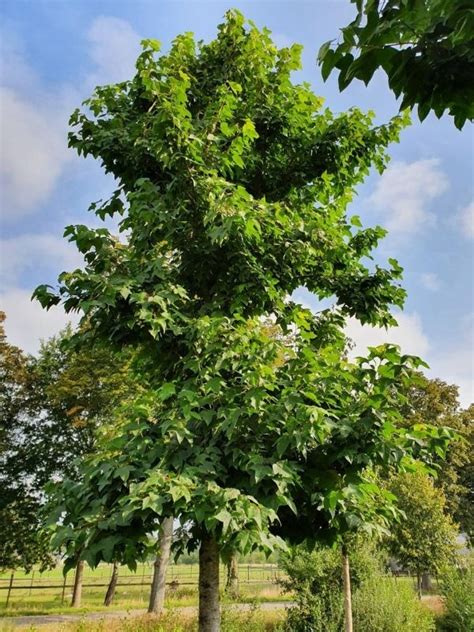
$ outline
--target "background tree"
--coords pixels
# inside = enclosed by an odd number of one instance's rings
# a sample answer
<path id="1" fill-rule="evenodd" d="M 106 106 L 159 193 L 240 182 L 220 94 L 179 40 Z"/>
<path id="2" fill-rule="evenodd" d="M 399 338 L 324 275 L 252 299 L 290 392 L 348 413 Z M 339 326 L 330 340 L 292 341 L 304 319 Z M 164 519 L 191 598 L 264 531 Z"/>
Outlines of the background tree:
<path id="1" fill-rule="evenodd" d="M 79 334 L 80 343 L 99 341 L 136 349 L 149 390 L 122 411 L 123 422 L 101 452 L 85 461 L 82 481 L 62 484 L 57 511 L 66 517 L 57 534 L 73 559 L 79 549 L 91 565 L 114 558 L 133 565 L 147 550 L 149 536 L 163 518 L 178 516 L 189 528 L 188 547 L 200 547 L 200 630 L 219 630 L 219 553 L 262 547 L 269 550 L 285 536 L 333 541 L 361 523 L 369 529 L 392 516 L 391 497 L 366 477 L 367 468 L 396 466 L 409 461 L 416 443 L 428 453 L 434 442 L 441 448 L 446 438 L 444 431 L 406 431 L 395 428 L 400 390 L 406 388 L 419 361 L 403 355 L 393 346 L 374 348 L 366 359 L 351 362 L 345 358 L 344 318 L 352 315 L 364 323 L 393 324 L 392 305 L 402 306 L 405 294 L 398 284 L 402 268 L 392 259 L 387 269 L 363 263 L 385 233 L 381 228 L 361 229 L 359 219 L 346 217 L 347 205 L 372 166 L 384 169 L 387 148 L 405 122 L 398 116 L 386 126 L 372 127 L 371 117 L 355 109 L 334 117 L 306 85 L 292 85 L 290 75 L 300 64 L 300 46 L 277 50 L 266 31 L 247 24 L 239 12 L 229 12 L 214 41 L 196 46 L 190 33 L 176 38 L 168 54 L 157 58 L 158 42 L 146 40 L 132 81 L 99 88 L 85 104 L 90 111 L 73 113 L 70 143 L 81 154 L 95 156 L 115 177 L 119 186 L 108 202 L 91 206 L 98 216 L 121 214 L 122 242 L 104 228 L 68 227 L 65 233 L 85 256 L 86 269 L 61 275 L 58 289 L 40 285 L 35 294 L 45 307 L 62 302 L 67 310 L 80 310 L 91 327 Z M 315 315 L 287 298 L 301 284 L 321 298 L 334 295 L 338 308 Z M 264 322 L 271 318 L 279 335 L 271 336 Z M 294 333 L 292 348 L 284 341 L 287 333 Z"/>
<path id="2" fill-rule="evenodd" d="M 439 460 L 441 466 L 433 483 L 443 490 L 446 501 L 446 509 L 467 536 L 472 539 L 474 532 L 474 508 L 473 504 L 474 490 L 474 464 L 473 460 L 474 448 L 474 404 L 463 410 L 459 403 L 457 386 L 446 383 L 439 379 L 429 379 L 421 375 L 419 381 L 409 390 L 407 405 L 402 409 L 403 423 L 407 428 L 424 422 L 439 427 L 448 426 L 457 432 L 457 438 L 451 442 L 445 458 Z"/>
<path id="3" fill-rule="evenodd" d="M 439 117 L 446 111 L 452 116 L 457 127 L 461 129 L 466 121 L 474 119 L 474 20 L 471 3 L 461 0 L 350 0 L 357 8 L 357 16 L 350 24 L 342 29 L 342 41 L 332 47 L 332 40 L 323 45 L 318 53 L 324 80 L 334 68 L 339 69 L 339 85 L 341 90 L 347 87 L 354 78 L 368 83 L 377 69 L 382 68 L 387 75 L 390 88 L 397 97 L 402 96 L 400 109 L 418 107 L 418 115 L 422 121 L 431 110 Z"/>
<path id="4" fill-rule="evenodd" d="M 404 515 L 398 523 L 394 525 L 389 542 L 390 549 L 402 566 L 416 575 L 419 596 L 421 597 L 421 579 L 423 573 L 432 573 L 437 571 L 445 565 L 454 561 L 456 548 L 456 528 L 445 508 L 446 501 L 443 492 L 435 487 L 432 481 L 427 475 L 419 473 L 400 474 L 391 481 L 390 488 L 397 497 L 399 506 L 403 511 Z"/>
<path id="5" fill-rule="evenodd" d="M 0 533 L 0 566 L 1 570 L 23 568 L 28 571 L 37 563 L 44 569 L 54 563 L 47 539 L 40 529 L 39 517 L 42 500 L 40 491 L 31 486 L 27 477 L 23 475 L 21 457 L 15 453 L 15 447 L 21 439 L 22 428 L 31 412 L 30 402 L 34 388 L 34 380 L 32 376 L 32 359 L 24 354 L 21 350 L 7 342 L 3 325 L 5 314 L 0 311 L 0 506 L 0 522 L 2 526 Z"/>

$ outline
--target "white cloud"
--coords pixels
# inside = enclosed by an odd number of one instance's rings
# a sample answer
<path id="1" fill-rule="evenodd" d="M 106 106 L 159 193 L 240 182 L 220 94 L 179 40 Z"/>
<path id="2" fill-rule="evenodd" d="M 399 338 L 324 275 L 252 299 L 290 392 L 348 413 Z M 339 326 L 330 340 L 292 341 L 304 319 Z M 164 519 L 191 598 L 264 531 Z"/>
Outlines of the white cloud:
<path id="1" fill-rule="evenodd" d="M 405 313 L 397 314 L 398 327 L 393 327 L 388 329 L 366 325 L 362 325 L 357 319 L 353 318 L 348 319 L 346 326 L 346 333 L 351 339 L 356 344 L 350 355 L 364 355 L 369 346 L 376 346 L 388 342 L 399 345 L 404 353 L 424 357 L 426 356 L 430 349 L 430 343 L 423 329 L 421 320 L 418 314 L 414 312 L 413 314 Z"/>
<path id="2" fill-rule="evenodd" d="M 440 167 L 440 161 L 436 159 L 427 159 L 410 163 L 402 162 L 393 162 L 378 181 L 374 192 L 369 196 L 368 201 L 383 219 L 381 223 L 393 233 L 411 234 L 420 230 L 426 225 L 435 222 L 435 217 L 429 210 L 429 203 L 438 197 L 448 188 L 449 184 L 447 177 Z"/>
<path id="3" fill-rule="evenodd" d="M 429 374 L 432 377 L 437 377 L 451 384 L 459 385 L 460 401 L 465 408 L 474 402 L 474 315 L 465 318 L 460 329 L 459 341 L 449 349 L 446 350 L 435 348 L 429 358 L 430 369 Z"/>
<path id="4" fill-rule="evenodd" d="M 118 18 L 106 16 L 100 16 L 94 20 L 87 34 L 87 38 L 90 43 L 89 54 L 96 65 L 94 73 L 88 77 L 88 82 L 94 85 L 119 82 L 131 78 L 135 71 L 134 65 L 140 50 L 140 37 L 133 29 L 128 22 Z"/>
<path id="5" fill-rule="evenodd" d="M 30 353 L 36 353 L 39 349 L 41 340 L 46 339 L 56 334 L 70 322 L 74 325 L 79 321 L 77 315 L 68 315 L 59 307 L 55 307 L 46 312 L 37 301 L 31 301 L 31 290 L 15 289 L 0 294 L 0 308 L 6 313 L 5 330 L 9 342 Z"/>
<path id="6" fill-rule="evenodd" d="M 134 63 L 138 53 L 140 37 L 125 20 L 103 16 L 95 19 L 87 33 L 88 51 L 95 69 L 80 82 L 58 84 L 52 88 L 43 86 L 40 78 L 27 63 L 24 53 L 13 34 L 4 29 L 1 50 L 2 66 L 0 97 L 1 181 L 1 204 L 3 219 L 10 222 L 35 212 L 51 195 L 67 164 L 76 158 L 74 152 L 67 148 L 67 130 L 69 115 L 91 91 L 95 85 L 125 80 L 134 74 Z"/>
<path id="7" fill-rule="evenodd" d="M 29 214 L 50 195 L 65 165 L 71 156 L 67 149 L 66 134 L 66 116 L 62 117 L 58 108 L 50 108 L 45 102 L 25 100 L 16 90 L 4 87 L 0 89 L 1 169 L 1 201 L 3 217 L 10 220 Z"/>
<path id="8" fill-rule="evenodd" d="M 22 275 L 31 271 L 39 272 L 46 277 L 48 271 L 53 270 L 55 278 L 58 273 L 64 270 L 71 270 L 83 265 L 83 258 L 73 245 L 64 239 L 51 234 L 36 235 L 31 233 L 17 237 L 0 240 L 0 286 L 4 288 L 12 288 L 18 285 Z"/>
<path id="9" fill-rule="evenodd" d="M 461 211 L 458 216 L 460 228 L 463 234 L 470 239 L 474 239 L 474 200 L 471 203 L 464 207 Z"/>
<path id="10" fill-rule="evenodd" d="M 421 283 L 425 289 L 435 292 L 439 290 L 441 286 L 441 283 L 438 277 L 435 273 L 422 273 L 420 277 Z"/>

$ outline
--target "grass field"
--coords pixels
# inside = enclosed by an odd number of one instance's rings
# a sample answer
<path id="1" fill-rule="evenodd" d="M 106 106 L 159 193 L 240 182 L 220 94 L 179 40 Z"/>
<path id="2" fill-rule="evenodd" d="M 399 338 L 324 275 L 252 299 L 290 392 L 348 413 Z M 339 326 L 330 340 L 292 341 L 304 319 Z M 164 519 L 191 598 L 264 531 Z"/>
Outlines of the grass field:
<path id="1" fill-rule="evenodd" d="M 6 604 L 10 575 L 6 574 L 0 575 L 0 616 L 12 616 L 34 614 L 54 614 L 71 612 L 69 605 L 72 591 L 73 571 L 68 574 L 63 598 L 63 582 L 62 569 L 59 567 L 41 574 L 37 571 L 28 575 L 20 572 L 14 575 L 13 588 L 10 595 L 8 609 Z M 126 610 L 146 608 L 152 569 L 151 565 L 141 565 L 134 574 L 126 568 L 120 569 L 119 582 L 113 604 L 107 608 L 102 604 L 111 572 L 111 566 L 103 565 L 94 570 L 85 567 L 82 597 L 82 607 L 73 612 L 84 613 L 95 611 Z M 243 564 L 239 566 L 240 589 L 239 602 L 257 602 L 289 599 L 289 595 L 283 595 L 277 581 L 280 575 L 276 565 L 264 564 Z M 198 565 L 189 564 L 171 564 L 167 578 L 172 584 L 167 591 L 166 606 L 170 608 L 178 606 L 188 606 L 197 604 Z M 222 585 L 225 579 L 225 568 L 221 567 Z M 224 602 L 230 598 L 223 596 Z"/>

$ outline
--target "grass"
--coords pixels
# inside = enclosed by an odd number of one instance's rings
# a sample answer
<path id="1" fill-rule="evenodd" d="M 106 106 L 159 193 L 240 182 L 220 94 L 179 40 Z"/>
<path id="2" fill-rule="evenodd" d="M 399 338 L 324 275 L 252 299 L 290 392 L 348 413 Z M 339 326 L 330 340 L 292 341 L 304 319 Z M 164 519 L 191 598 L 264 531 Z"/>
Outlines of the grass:
<path id="1" fill-rule="evenodd" d="M 102 605 L 110 573 L 110 567 L 103 565 L 94 570 L 87 568 L 84 575 L 84 585 L 82 593 L 82 608 L 73 610 L 70 607 L 73 573 L 68 577 L 64 600 L 62 604 L 62 569 L 59 567 L 41 574 L 37 572 L 28 576 L 23 573 L 15 574 L 14 582 L 24 587 L 12 590 L 8 609 L 5 606 L 7 589 L 0 590 L 0 617 L 51 614 L 83 614 L 94 612 L 124 611 L 146 609 L 152 566 L 142 565 L 135 574 L 125 568 L 120 570 L 119 583 L 113 604 L 109 607 Z M 275 565 L 262 564 L 240 565 L 239 572 L 241 587 L 239 601 L 244 603 L 255 602 L 289 600 L 289 595 L 283 595 L 275 580 L 277 569 Z M 177 586 L 168 588 L 166 602 L 167 608 L 197 605 L 197 590 L 198 570 L 197 565 L 172 564 L 166 579 L 177 582 Z M 8 587 L 9 575 L 4 573 L 0 578 L 0 586 Z M 145 585 L 121 586 L 120 581 L 142 583 Z M 223 603 L 233 601 L 223 593 Z M 42 587 L 40 589 L 30 588 L 31 584 Z M 225 578 L 224 567 L 221 571 L 221 577 Z"/>
<path id="2" fill-rule="evenodd" d="M 197 624 L 196 617 L 192 615 L 186 615 L 170 612 L 160 618 L 148 615 L 129 618 L 121 618 L 98 621 L 85 620 L 73 623 L 59 623 L 37 626 L 28 625 L 14 627 L 10 624 L 0 622 L 0 632 L 151 632 L 197 632 Z M 222 632 L 277 632 L 286 614 L 281 611 L 259 611 L 257 607 L 248 612 L 242 613 L 230 610 L 224 612 L 222 618 Z"/>

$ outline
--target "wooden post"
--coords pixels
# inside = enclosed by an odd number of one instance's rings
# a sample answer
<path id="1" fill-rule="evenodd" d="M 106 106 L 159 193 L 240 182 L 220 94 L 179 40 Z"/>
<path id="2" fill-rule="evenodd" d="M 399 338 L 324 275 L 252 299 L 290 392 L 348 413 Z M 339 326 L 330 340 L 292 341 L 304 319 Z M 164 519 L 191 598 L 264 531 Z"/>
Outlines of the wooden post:
<path id="1" fill-rule="evenodd" d="M 14 579 L 14 572 L 12 572 L 10 578 L 9 587 L 8 589 L 6 603 L 5 607 L 7 610 L 9 603 L 10 597 Z"/>

